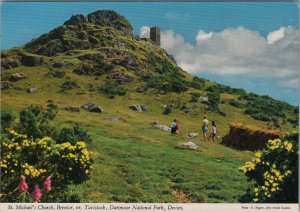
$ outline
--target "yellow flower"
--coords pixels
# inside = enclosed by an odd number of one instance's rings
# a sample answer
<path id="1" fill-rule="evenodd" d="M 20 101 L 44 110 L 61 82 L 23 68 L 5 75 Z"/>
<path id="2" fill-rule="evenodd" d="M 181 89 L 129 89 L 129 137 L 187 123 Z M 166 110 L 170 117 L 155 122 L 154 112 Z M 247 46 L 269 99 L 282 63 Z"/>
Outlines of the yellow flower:
<path id="1" fill-rule="evenodd" d="M 79 147 L 83 148 L 87 147 L 86 146 L 85 142 L 80 141 L 75 144 L 79 145 Z"/>
<path id="2" fill-rule="evenodd" d="M 258 188 L 254 188 L 254 192 L 258 192 L 259 189 Z"/>
<path id="3" fill-rule="evenodd" d="M 268 186 L 269 186 L 269 184 L 266 180 L 265 185 Z"/>
<path id="4" fill-rule="evenodd" d="M 258 152 L 254 155 L 258 158 L 262 157 L 261 156 L 261 152 Z"/>
<path id="5" fill-rule="evenodd" d="M 24 173 L 26 174 L 24 175 L 29 175 L 30 173 L 28 169 L 25 169 Z"/>
<path id="6" fill-rule="evenodd" d="M 88 174 L 89 172 L 89 170 L 85 170 L 85 173 Z"/>
<path id="7" fill-rule="evenodd" d="M 256 202 L 259 200 L 258 198 L 254 198 L 253 201 Z"/>
<path id="8" fill-rule="evenodd" d="M 287 150 L 290 151 L 292 149 L 293 145 L 294 144 L 289 143 L 286 147 Z"/>
<path id="9" fill-rule="evenodd" d="M 273 192 L 277 190 L 274 188 L 271 189 L 272 193 Z"/>
<path id="10" fill-rule="evenodd" d="M 70 170 L 72 170 L 71 166 L 69 169 Z"/>

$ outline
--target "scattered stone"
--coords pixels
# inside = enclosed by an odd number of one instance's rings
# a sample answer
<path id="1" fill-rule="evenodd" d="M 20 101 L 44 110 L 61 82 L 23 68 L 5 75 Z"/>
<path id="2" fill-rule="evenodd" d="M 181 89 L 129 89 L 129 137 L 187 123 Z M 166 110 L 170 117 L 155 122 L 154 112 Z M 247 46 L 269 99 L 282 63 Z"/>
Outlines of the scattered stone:
<path id="1" fill-rule="evenodd" d="M 89 111 L 90 112 L 94 112 L 101 113 L 103 111 L 102 108 L 95 103 L 87 103 L 81 106 L 81 108 L 82 108 Z"/>
<path id="2" fill-rule="evenodd" d="M 113 121 L 123 122 L 126 120 L 120 117 L 112 116 L 110 116 L 107 118 Z"/>
<path id="3" fill-rule="evenodd" d="M 147 91 L 148 87 L 146 85 L 142 85 L 136 88 L 136 92 L 142 93 Z"/>
<path id="4" fill-rule="evenodd" d="M 122 72 L 116 72 L 114 73 L 113 73 L 107 76 L 106 79 L 115 79 L 118 84 L 122 84 L 131 82 L 134 79 L 131 76 L 127 75 L 126 75 Z"/>
<path id="5" fill-rule="evenodd" d="M 135 104 L 130 106 L 129 107 L 129 108 L 135 111 L 142 112 L 148 111 L 147 110 L 146 106 L 137 104 Z"/>
<path id="6" fill-rule="evenodd" d="M 198 148 L 198 147 L 195 143 L 188 141 L 190 142 L 183 143 L 182 146 L 188 149 L 195 150 L 199 149 Z"/>
<path id="7" fill-rule="evenodd" d="M 20 80 L 25 78 L 25 76 L 19 73 L 14 73 L 16 74 L 12 74 L 10 78 L 10 81 L 16 82 Z"/>
<path id="8" fill-rule="evenodd" d="M 80 112 L 80 108 L 78 107 L 74 107 L 70 106 L 72 107 L 65 107 L 64 109 L 71 112 Z"/>
<path id="9" fill-rule="evenodd" d="M 196 138 L 200 135 L 197 133 L 189 133 L 186 135 L 190 138 Z"/>
<path id="10" fill-rule="evenodd" d="M 168 132 L 171 132 L 171 128 L 165 125 L 154 124 L 153 127 L 153 128 L 161 130 Z"/>
<path id="11" fill-rule="evenodd" d="M 37 88 L 36 87 L 32 87 L 28 89 L 27 92 L 29 93 L 33 93 L 37 91 Z"/>
<path id="12" fill-rule="evenodd" d="M 187 106 L 186 105 L 183 109 L 184 112 L 186 113 L 190 113 L 192 110 L 193 109 Z"/>

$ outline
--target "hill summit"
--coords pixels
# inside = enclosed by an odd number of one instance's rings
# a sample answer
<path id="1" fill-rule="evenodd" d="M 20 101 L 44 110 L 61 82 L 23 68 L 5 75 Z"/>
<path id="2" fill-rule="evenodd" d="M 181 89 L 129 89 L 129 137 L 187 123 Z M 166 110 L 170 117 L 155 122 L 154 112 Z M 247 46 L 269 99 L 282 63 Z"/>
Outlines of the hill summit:
<path id="1" fill-rule="evenodd" d="M 71 50 L 78 49 L 88 49 L 97 47 L 101 47 L 105 46 L 103 40 L 111 39 L 115 35 L 121 35 L 131 37 L 133 36 L 132 27 L 128 20 L 124 17 L 113 11 L 109 10 L 100 10 L 87 15 L 87 18 L 83 15 L 75 15 L 73 16 L 61 26 L 58 27 L 48 33 L 43 35 L 29 43 L 25 45 L 25 49 L 33 53 L 47 56 L 51 56 Z"/>

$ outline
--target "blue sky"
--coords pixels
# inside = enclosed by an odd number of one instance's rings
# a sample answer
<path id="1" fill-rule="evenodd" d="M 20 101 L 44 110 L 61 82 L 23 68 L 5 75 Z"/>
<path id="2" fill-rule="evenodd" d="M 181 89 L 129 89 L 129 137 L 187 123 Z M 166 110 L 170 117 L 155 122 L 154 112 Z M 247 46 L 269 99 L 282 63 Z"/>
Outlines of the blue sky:
<path id="1" fill-rule="evenodd" d="M 272 38 L 272 31 L 277 46 L 284 46 L 280 43 L 287 42 L 292 43 L 291 39 L 298 29 L 298 9 L 296 3 L 218 3 L 214 2 L 208 3 L 157 3 L 127 2 L 123 3 L 83 2 L 72 3 L 62 2 L 33 3 L 23 2 L 4 2 L 1 7 L 1 49 L 7 49 L 22 45 L 34 38 L 39 36 L 62 24 L 72 15 L 77 14 L 87 14 L 97 10 L 108 9 L 114 10 L 127 17 L 134 29 L 134 34 L 139 34 L 142 27 L 149 26 L 158 25 L 164 33 L 162 33 L 165 38 L 175 39 L 179 37 L 183 39 L 183 47 L 193 46 L 193 51 L 205 56 L 198 59 L 207 58 L 202 48 L 209 48 L 213 45 L 206 45 L 203 40 L 196 39 L 201 35 L 208 36 L 212 34 L 215 42 L 219 42 L 220 38 L 224 42 L 230 40 L 227 36 L 248 35 L 250 40 L 252 35 L 260 41 L 264 39 L 269 45 L 272 41 L 266 37 Z M 256 67 L 261 68 L 257 64 L 253 65 L 239 73 L 227 74 L 225 70 L 215 71 L 210 71 L 209 67 L 197 66 L 197 62 L 179 58 L 179 65 L 183 64 L 192 74 L 202 76 L 212 80 L 236 87 L 241 87 L 249 91 L 256 92 L 260 94 L 267 94 L 277 99 L 287 101 L 294 105 L 298 105 L 298 87 L 287 83 L 291 79 L 279 73 L 273 75 L 267 68 L 263 68 L 259 71 L 251 73 L 251 68 Z M 281 62 L 278 67 L 288 67 L 282 71 L 294 73 L 296 65 L 290 68 L 290 61 L 279 58 Z M 183 55 L 182 58 L 189 55 L 188 50 L 177 55 L 178 50 L 168 44 L 165 44 L 166 50 L 175 54 L 175 58 Z M 293 54 L 292 48 L 278 49 L 277 51 L 287 51 L 287 54 Z M 263 71 L 266 74 L 256 77 L 254 75 Z M 185 65 L 188 61 L 194 66 L 189 70 L 189 66 Z M 244 58 L 239 58 L 241 65 L 245 64 Z M 239 69 L 235 64 L 227 67 Z M 166 32 L 172 31 L 171 35 Z M 276 46 L 274 44 L 270 51 Z M 201 51 L 196 49 L 202 47 Z M 265 65 L 262 61 L 261 66 Z M 202 33 L 198 32 L 202 29 Z M 268 61 L 270 57 L 266 57 Z M 257 63 L 257 59 L 253 62 Z"/>

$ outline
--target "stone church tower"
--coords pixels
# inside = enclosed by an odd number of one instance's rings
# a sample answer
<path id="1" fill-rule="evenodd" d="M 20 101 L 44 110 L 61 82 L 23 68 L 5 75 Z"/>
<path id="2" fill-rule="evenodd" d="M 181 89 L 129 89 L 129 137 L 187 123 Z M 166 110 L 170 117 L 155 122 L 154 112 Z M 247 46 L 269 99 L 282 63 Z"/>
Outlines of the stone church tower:
<path id="1" fill-rule="evenodd" d="M 151 27 L 150 30 L 150 38 L 153 42 L 159 46 L 160 46 L 160 28 L 155 26 L 156 27 Z"/>

